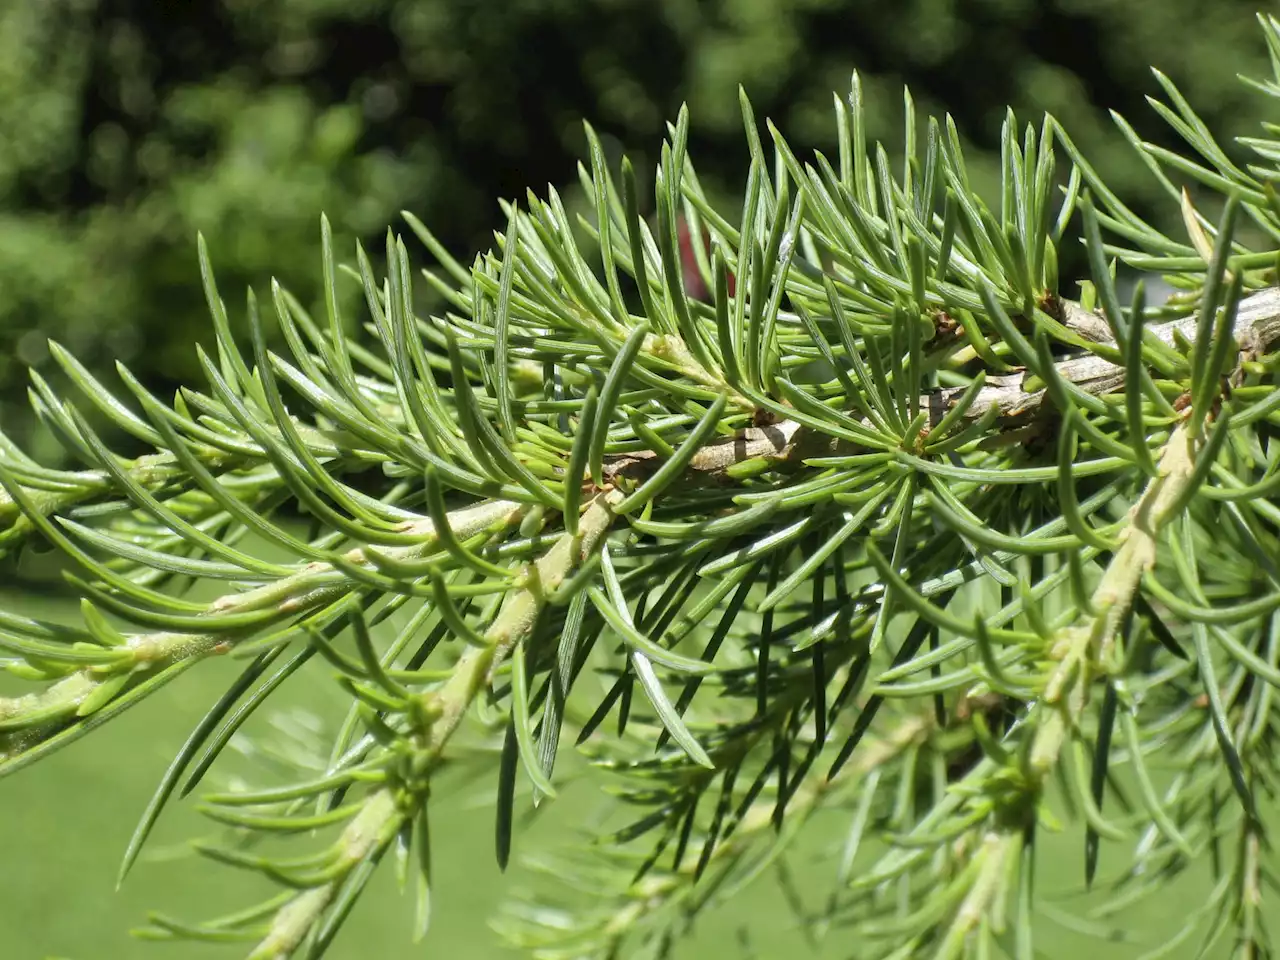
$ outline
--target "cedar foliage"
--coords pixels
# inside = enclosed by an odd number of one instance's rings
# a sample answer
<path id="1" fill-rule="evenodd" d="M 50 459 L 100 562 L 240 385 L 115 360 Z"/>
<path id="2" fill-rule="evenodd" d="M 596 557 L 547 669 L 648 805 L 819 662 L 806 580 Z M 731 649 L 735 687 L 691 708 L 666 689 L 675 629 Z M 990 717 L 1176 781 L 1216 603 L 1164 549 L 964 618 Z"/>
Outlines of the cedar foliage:
<path id="1" fill-rule="evenodd" d="M 902 163 L 868 140 L 860 78 L 835 99 L 836 156 L 797 151 L 741 98 L 751 168 L 738 211 L 707 198 L 688 151 L 689 114 L 682 110 L 662 146 L 648 219 L 633 165 L 610 166 L 592 128 L 579 177 L 592 209 L 575 223 L 555 190 L 504 204 L 508 222 L 492 250 L 463 265 L 411 214 L 407 238 L 388 231 L 382 277 L 359 245 L 352 265 L 338 263 L 327 219 L 321 226 L 322 317 L 278 285 L 243 302 L 250 340 L 238 343 L 203 240 L 199 263 L 217 350 L 197 353 L 206 383 L 163 401 L 121 363 L 114 391 L 54 342 L 66 389 L 32 371 L 34 409 L 83 469 L 49 469 L 0 437 L 0 550 L 50 542 L 66 560 L 83 616 L 72 626 L 0 612 L 2 665 L 31 691 L 0 700 L 0 776 L 31 766 L 215 655 L 243 659 L 243 672 L 198 724 L 164 774 L 124 856 L 127 873 L 168 801 L 195 791 L 241 726 L 310 659 L 325 663 L 349 702 L 318 773 L 300 766 L 293 781 L 205 792 L 201 808 L 226 834 L 199 854 L 273 879 L 280 893 L 233 915 L 190 923 L 152 914 L 142 935 L 246 943 L 253 959 L 322 955 L 387 853 L 415 892 L 418 934 L 431 917 L 431 796 L 455 766 L 487 761 L 496 783 L 495 852 L 507 864 L 522 810 L 554 799 L 564 737 L 575 738 L 633 818 L 590 854 L 551 861 L 535 902 L 511 905 L 501 931 L 540 957 L 664 956 L 700 911 L 771 868 L 818 809 L 846 811 L 850 828 L 827 902 L 799 906 L 816 934 L 838 927 L 863 956 L 1035 957 L 1037 840 L 1067 818 L 1082 824 L 1087 881 L 1113 890 L 1104 914 L 1162 890 L 1192 861 L 1212 855 L 1216 882 L 1209 900 L 1170 940 L 1269 956 L 1266 901 L 1275 894 L 1264 822 L 1277 783 L 1274 692 L 1280 684 L 1280 352 L 1280 145 L 1270 124 L 1233 160 L 1167 76 L 1155 74 L 1166 95 L 1154 108 L 1184 143 L 1181 151 L 1130 138 L 1184 224 L 1177 236 L 1161 232 L 1124 204 L 1051 116 L 1036 126 L 1005 120 L 998 193 L 975 193 L 951 118 L 920 120 L 906 95 Z M 1248 81 L 1259 95 L 1280 99 L 1280 19 L 1260 17 L 1275 77 Z M 153 451 L 131 459 L 115 454 L 87 416 L 91 410 Z M 688 296 L 679 225 L 708 241 L 691 249 L 706 300 Z M 1078 287 L 1058 274 L 1061 250 L 1082 243 L 1091 273 Z M 1174 289 L 1148 304 L 1143 278 L 1122 302 L 1117 265 Z M 364 297 L 356 336 L 341 306 L 347 284 Z M 447 307 L 421 316 L 414 287 L 432 289 Z M 212 603 L 188 597 L 194 579 L 226 586 Z M 408 247 L 417 240 L 435 263 L 415 277 Z"/>

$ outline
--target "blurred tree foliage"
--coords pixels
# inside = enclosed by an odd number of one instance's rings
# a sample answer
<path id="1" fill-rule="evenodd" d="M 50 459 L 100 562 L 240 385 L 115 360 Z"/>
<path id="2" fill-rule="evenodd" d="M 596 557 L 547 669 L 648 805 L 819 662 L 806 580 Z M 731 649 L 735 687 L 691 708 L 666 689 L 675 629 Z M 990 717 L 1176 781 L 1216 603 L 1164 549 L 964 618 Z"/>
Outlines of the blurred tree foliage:
<path id="1" fill-rule="evenodd" d="M 1149 63 L 1161 64 L 1203 110 L 1206 123 L 1227 135 L 1252 131 L 1261 107 L 1235 74 L 1261 71 L 1263 52 L 1252 15 L 1256 0 L 1163 0 L 1158 4 L 1085 0 L 475 0 L 9 0 L 0 6 L 0 397 L 5 431 L 22 435 L 26 421 L 15 404 L 27 387 L 20 364 L 41 363 L 50 336 L 105 370 L 117 358 L 159 386 L 194 375 L 193 337 L 208 330 L 195 267 L 194 233 L 208 236 L 224 292 L 278 277 L 306 303 L 316 296 L 319 212 L 328 211 L 344 249 L 354 236 L 374 241 L 402 207 L 412 209 L 458 252 L 484 247 L 499 218 L 496 196 L 521 197 L 526 186 L 569 183 L 583 144 L 581 119 L 589 118 L 614 150 L 639 156 L 659 144 L 663 125 L 687 99 L 693 118 L 691 146 L 705 182 L 742 183 L 745 167 L 736 84 L 745 84 L 759 113 L 802 142 L 830 142 L 830 98 L 855 68 L 863 72 L 878 136 L 895 141 L 904 82 L 925 111 L 947 109 L 979 147 L 994 144 L 1007 102 L 1027 121 L 1051 110 L 1140 212 L 1158 190 L 1113 128 L 1098 120 L 1100 106 L 1143 122 Z"/>

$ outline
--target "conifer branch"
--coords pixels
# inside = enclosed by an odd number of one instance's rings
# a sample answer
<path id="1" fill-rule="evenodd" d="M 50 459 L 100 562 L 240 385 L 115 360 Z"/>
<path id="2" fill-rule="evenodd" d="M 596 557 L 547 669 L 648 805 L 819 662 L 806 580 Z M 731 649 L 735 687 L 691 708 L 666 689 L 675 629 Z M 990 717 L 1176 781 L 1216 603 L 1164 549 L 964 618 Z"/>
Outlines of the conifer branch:
<path id="1" fill-rule="evenodd" d="M 578 535 L 561 534 L 555 545 L 523 574 L 524 585 L 508 596 L 480 646 L 469 647 L 454 664 L 449 680 L 436 691 L 426 695 L 424 707 L 429 723 L 412 763 L 419 775 L 429 777 L 469 707 L 488 683 L 513 646 L 527 638 L 546 599 L 579 565 L 596 551 L 612 520 L 610 506 L 620 498 L 604 494 L 595 497 L 583 516 Z M 250 955 L 251 960 L 273 960 L 290 956 L 305 934 L 317 926 L 350 873 L 391 842 L 426 800 L 403 786 L 398 791 L 388 786 L 368 795 L 338 841 L 340 870 L 323 885 L 302 891 L 277 911 L 268 934 Z"/>
<path id="2" fill-rule="evenodd" d="M 270 299 L 283 348 L 274 348 L 253 293 L 244 302 L 250 353 L 239 343 L 202 240 L 199 263 L 217 343 L 199 356 L 208 384 L 162 403 L 124 369 L 127 403 L 54 345 L 74 400 L 33 371 L 35 410 L 82 469 L 48 469 L 0 436 L 0 550 L 12 560 L 40 539 L 59 550 L 82 617 L 70 625 L 0 611 L 0 666 L 32 690 L 0 699 L 0 775 L 12 773 L 85 735 L 212 655 L 242 657 L 246 666 L 197 724 L 162 776 L 124 855 L 124 876 L 169 802 L 205 785 L 202 809 L 227 839 L 193 845 L 199 856 L 270 879 L 282 891 L 241 912 L 194 924 L 152 914 L 143 936 L 243 943 L 256 960 L 321 957 L 388 850 L 416 886 L 416 932 L 425 933 L 432 907 L 431 802 L 461 758 L 495 766 L 494 841 L 500 866 L 513 854 L 521 805 L 557 796 L 557 757 L 570 735 L 634 816 L 583 859 L 563 860 L 501 924 L 506 938 L 545 960 L 667 951 L 699 912 L 773 870 L 790 892 L 787 846 L 819 809 L 849 818 L 823 903 L 791 903 L 813 936 L 842 927 L 877 956 L 1035 956 L 1037 836 L 1068 814 L 1083 839 L 1086 883 L 1107 883 L 1102 919 L 1154 893 L 1210 848 L 1226 865 L 1207 941 L 1234 928 L 1242 957 L 1267 950 L 1266 788 L 1280 780 L 1280 508 L 1280 275 L 1275 132 L 1240 143 L 1257 161 L 1242 167 L 1215 140 L 1166 76 L 1156 74 L 1169 102 L 1156 105 L 1191 154 L 1130 140 L 1177 198 L 1187 237 L 1165 236 L 1124 206 L 1052 117 L 1022 131 L 1011 113 L 1001 134 L 1001 194 L 991 206 L 974 192 L 951 120 L 930 120 L 923 140 L 909 95 L 901 172 L 867 136 L 860 80 L 836 101 L 837 159 L 803 159 L 741 99 L 751 166 L 739 217 L 711 204 L 688 157 L 688 111 L 668 129 L 647 220 L 632 165 L 612 171 L 592 129 L 580 177 L 590 213 L 572 223 L 557 192 L 509 205 L 494 249 L 463 267 L 415 217 L 405 219 L 438 265 L 422 274 L 441 306 L 424 317 L 404 240 L 389 231 L 383 278 L 362 247 L 344 268 L 322 219 L 323 323 L 274 283 Z M 317 657 L 348 703 L 289 783 L 215 790 L 230 744 L 298 670 Z M 1179 290 L 1165 304 L 1118 300 L 1116 261 Z M 1065 298 L 1057 260 L 1077 227 L 1089 264 L 1078 302 Z M 365 319 L 354 337 L 339 312 L 338 282 L 360 285 Z M 1261 18 L 1278 76 L 1255 87 L 1280 101 L 1280 20 Z M 1124 867 L 1099 881 L 1103 852 L 1136 835 Z M 1216 223 L 1195 206 L 1176 180 L 1222 199 Z M 110 447 L 120 431 L 155 451 L 127 459 Z M 319 845 L 297 857 L 256 841 L 274 837 Z M 194 580 L 224 585 L 212 602 L 186 596 Z M 1147 768 L 1155 754 L 1173 770 L 1167 783 Z"/>
<path id="3" fill-rule="evenodd" d="M 700 449 L 689 462 L 690 473 L 719 473 L 757 457 L 785 461 L 799 450 L 810 456 L 853 452 L 858 446 L 833 441 L 825 451 L 806 441 L 817 432 L 791 420 L 783 419 L 763 427 L 746 427 L 731 437 L 719 438 Z M 1027 389 L 1034 375 L 1028 371 L 1002 377 L 990 377 L 961 415 L 966 422 L 979 422 L 994 412 L 1003 420 L 1027 420 L 1049 401 L 1048 391 Z M 1237 320 L 1243 356 L 1260 357 L 1280 340 L 1280 288 L 1271 288 L 1254 293 L 1239 304 Z M 1056 376 L 1092 395 L 1101 397 L 1124 389 L 1127 368 L 1092 352 L 1056 362 Z M 663 458 L 651 450 L 615 457 L 606 466 L 607 477 L 639 479 Z M 918 398 L 919 409 L 928 411 L 927 427 L 936 426 L 966 392 L 967 387 L 951 387 Z M 1195 346 L 1197 316 L 1190 315 L 1148 327 L 1149 334 L 1168 346 L 1180 340 Z M 1114 338 L 1097 334 L 1097 326 L 1107 322 L 1098 315 L 1072 304 L 1070 311 L 1076 314 L 1075 328 L 1086 327 L 1097 336 L 1090 338 L 1102 349 L 1119 350 Z M 1093 319 L 1086 325 L 1078 318 L 1082 314 Z M 867 418 L 860 423 L 869 429 L 875 425 Z M 999 442 L 993 433 L 987 442 Z"/>

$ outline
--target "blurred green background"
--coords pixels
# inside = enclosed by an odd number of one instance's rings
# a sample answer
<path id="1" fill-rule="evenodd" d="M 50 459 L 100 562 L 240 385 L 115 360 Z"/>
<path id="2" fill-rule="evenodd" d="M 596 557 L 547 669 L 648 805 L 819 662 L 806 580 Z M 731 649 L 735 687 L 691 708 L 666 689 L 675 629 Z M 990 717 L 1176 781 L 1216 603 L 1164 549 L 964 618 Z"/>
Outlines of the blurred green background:
<path id="1" fill-rule="evenodd" d="M 950 111 L 976 151 L 969 163 L 981 169 L 1010 104 L 1024 123 L 1053 112 L 1132 208 L 1166 223 L 1154 185 L 1105 113 L 1116 108 L 1147 138 L 1169 139 L 1143 99 L 1157 89 L 1147 67 L 1157 64 L 1176 81 L 1222 140 L 1255 130 L 1266 104 L 1235 78 L 1268 70 L 1253 0 L 507 0 L 3 0 L 0 4 L 0 428 L 49 457 L 55 454 L 26 413 L 27 365 L 51 373 L 45 338 L 57 338 L 98 371 L 121 359 L 158 390 L 197 376 L 193 341 L 210 341 L 195 259 L 195 232 L 206 233 L 227 301 L 275 276 L 308 303 L 318 293 L 318 214 L 328 212 L 343 251 L 359 237 L 374 250 L 402 207 L 417 213 L 465 261 L 500 227 L 497 200 L 552 183 L 574 193 L 574 164 L 583 152 L 582 118 L 590 119 L 615 157 L 625 150 L 644 170 L 682 101 L 691 106 L 691 154 L 712 191 L 730 200 L 746 169 L 736 87 L 743 82 L 760 118 L 771 117 L 800 151 L 832 145 L 831 92 L 846 91 L 852 69 L 863 73 L 873 135 L 897 139 L 904 82 L 923 113 Z M 200 916 L 241 891 L 242 878 L 177 860 L 143 863 L 121 895 L 112 894 L 116 863 L 155 777 L 224 678 L 213 665 L 63 755 L 0 786 L 0 958 L 227 956 L 131 943 L 124 930 L 151 906 Z M 420 951 L 408 948 L 408 912 L 388 883 L 374 889 L 336 950 L 336 957 L 499 956 L 483 923 L 502 890 L 490 858 L 489 817 L 467 805 L 484 792 L 475 787 L 439 828 L 442 887 L 435 931 Z M 713 916 L 684 956 L 747 956 L 735 933 L 747 919 L 759 957 L 774 956 L 798 942 L 773 891 L 763 887 L 729 916 Z M 551 842 L 592 800 L 570 793 L 536 835 Z M 1194 879 L 1145 919 L 1157 927 L 1204 896 Z M 30 591 L 0 595 L 0 603 L 57 616 L 66 601 Z M 297 683 L 293 701 L 323 713 L 322 677 Z M 1064 884 L 1079 876 L 1079 842 L 1063 840 Z M 185 813 L 166 820 L 165 835 L 176 841 L 193 825 Z M 1090 948 L 1100 958 L 1136 956 L 1132 945 Z M 835 943 L 825 955 L 846 957 L 856 945 Z M 1085 945 L 1064 933 L 1063 958 Z"/>
<path id="2" fill-rule="evenodd" d="M 1265 100 L 1236 81 L 1235 73 L 1267 70 L 1252 0 L 596 0 L 7 0 L 0 4 L 0 372 L 6 432 L 22 433 L 28 363 L 48 369 L 46 339 L 52 336 L 102 368 L 119 358 L 152 383 L 179 382 L 198 373 L 190 343 L 209 334 L 193 251 L 197 229 L 209 239 L 224 295 L 234 308 L 247 284 L 263 289 L 273 275 L 309 303 L 318 285 L 318 215 L 328 212 L 342 253 L 359 237 L 378 250 L 385 227 L 410 208 L 463 257 L 487 246 L 501 219 L 496 198 L 575 183 L 575 162 L 585 153 L 581 119 L 590 119 L 615 155 L 625 149 L 645 171 L 681 101 L 691 105 L 693 157 L 713 190 L 731 198 L 747 167 L 736 86 L 744 83 L 760 118 L 771 117 L 798 148 L 833 144 L 832 91 L 847 92 L 851 70 L 864 73 L 873 135 L 897 140 L 905 82 L 923 113 L 951 111 L 964 135 L 983 150 L 995 144 L 1007 104 L 1026 122 L 1054 112 L 1129 204 L 1146 213 L 1157 203 L 1156 186 L 1117 134 L 1105 111 L 1118 108 L 1145 135 L 1167 138 L 1143 97 L 1158 90 L 1147 69 L 1154 63 L 1171 75 L 1222 138 L 1255 130 Z"/>

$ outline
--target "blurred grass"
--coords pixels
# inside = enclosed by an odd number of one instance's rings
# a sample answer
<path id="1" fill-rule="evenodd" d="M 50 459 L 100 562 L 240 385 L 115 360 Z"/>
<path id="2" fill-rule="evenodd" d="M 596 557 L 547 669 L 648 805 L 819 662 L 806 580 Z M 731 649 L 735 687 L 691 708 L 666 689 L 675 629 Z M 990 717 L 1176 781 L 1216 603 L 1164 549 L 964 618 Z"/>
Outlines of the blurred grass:
<path id="1" fill-rule="evenodd" d="M 234 660 L 212 660 L 84 740 L 0 784 L 0 957 L 4 960 L 201 960 L 242 956 L 236 947 L 141 942 L 128 934 L 152 909 L 193 921 L 250 904 L 265 888 L 246 874 L 204 862 L 185 851 L 185 840 L 209 829 L 187 801 L 172 803 L 123 889 L 113 890 L 120 858 L 153 787 L 186 734 L 239 667 Z M 436 883 L 432 927 L 426 941 L 415 948 L 410 941 L 411 903 L 397 892 L 389 861 L 375 878 L 329 956 L 333 960 L 456 956 L 468 960 L 511 960 L 520 954 L 504 949 L 486 923 L 513 885 L 528 885 L 533 875 L 515 864 L 505 877 L 494 864 L 489 777 L 438 795 L 432 826 Z M 835 928 L 816 954 L 805 943 L 776 883 L 766 876 L 726 908 L 710 911 L 677 953 L 677 958 L 869 958 L 860 945 Z M 1196 907 L 1205 904 L 1210 886 L 1208 865 L 1200 865 L 1163 895 L 1124 914 L 1124 923 L 1143 943 L 1108 943 L 1041 921 L 1038 940 L 1048 959 L 1130 960 L 1174 933 Z M 810 905 L 823 903 L 830 885 L 830 856 L 842 845 L 846 819 L 836 812 L 817 815 L 788 859 L 798 889 Z M 603 799 L 596 776 L 573 784 L 517 837 L 517 854 L 573 840 L 572 831 L 587 822 Z M 1040 837 L 1037 884 L 1043 893 L 1077 889 L 1082 883 L 1082 844 L 1078 829 Z M 334 692 L 321 669 L 301 672 L 276 695 L 275 710 L 299 705 L 321 713 Z M 74 606 L 0 591 L 0 605 L 17 612 L 54 619 L 74 615 Z M 1100 877 L 1122 862 L 1123 849 L 1104 845 Z M 1195 957 L 1195 938 L 1172 959 Z M 1097 904 L 1106 897 L 1096 892 L 1083 902 Z M 1229 943 L 1211 956 L 1228 956 Z"/>

